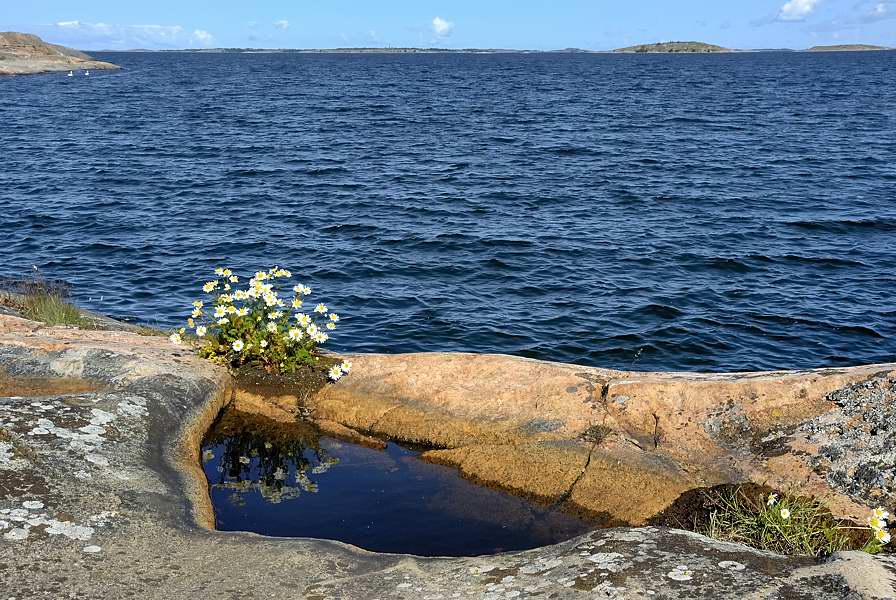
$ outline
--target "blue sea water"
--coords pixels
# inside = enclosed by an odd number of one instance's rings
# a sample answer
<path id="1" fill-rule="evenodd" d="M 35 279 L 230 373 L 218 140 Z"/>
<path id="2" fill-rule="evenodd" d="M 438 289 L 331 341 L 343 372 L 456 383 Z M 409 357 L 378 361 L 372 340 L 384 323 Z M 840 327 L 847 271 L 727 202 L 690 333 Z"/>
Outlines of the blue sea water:
<path id="1" fill-rule="evenodd" d="M 179 324 L 212 268 L 222 263 L 246 273 L 275 264 L 288 267 L 345 318 L 332 347 L 352 351 L 491 351 L 610 367 L 646 369 L 722 370 L 825 366 L 896 360 L 896 96 L 893 92 L 896 52 L 813 54 L 766 53 L 705 56 L 631 55 L 444 55 L 102 54 L 125 69 L 70 78 L 57 74 L 0 79 L 0 276 L 18 277 L 37 265 L 45 276 L 70 282 L 76 302 L 105 313 L 166 327 Z"/>

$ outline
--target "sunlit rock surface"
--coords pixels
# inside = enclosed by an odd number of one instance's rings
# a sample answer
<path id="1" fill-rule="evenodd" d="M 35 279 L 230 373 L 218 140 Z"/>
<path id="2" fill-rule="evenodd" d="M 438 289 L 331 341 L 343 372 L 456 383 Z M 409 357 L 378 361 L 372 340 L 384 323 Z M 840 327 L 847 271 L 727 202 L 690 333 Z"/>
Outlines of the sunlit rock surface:
<path id="1" fill-rule="evenodd" d="M 0 315 L 0 582 L 6 598 L 180 598 L 184 597 L 344 599 L 553 598 L 894 598 L 895 560 L 846 552 L 823 562 L 784 558 L 682 532 L 654 528 L 605 530 L 543 549 L 482 558 L 430 559 L 368 553 L 336 542 L 265 538 L 257 535 L 214 532 L 206 527 L 212 518 L 199 461 L 199 438 L 231 394 L 228 375 L 160 337 L 143 337 L 132 333 L 51 328 Z M 559 431 L 555 421 L 570 421 L 551 409 L 534 429 Z M 357 385 L 369 377 L 361 367 Z"/>
<path id="2" fill-rule="evenodd" d="M 15 32 L 0 32 L 0 75 L 19 75 L 58 71 L 118 69 L 117 65 L 97 60 L 79 51 L 53 44 L 48 44 L 35 35 Z"/>

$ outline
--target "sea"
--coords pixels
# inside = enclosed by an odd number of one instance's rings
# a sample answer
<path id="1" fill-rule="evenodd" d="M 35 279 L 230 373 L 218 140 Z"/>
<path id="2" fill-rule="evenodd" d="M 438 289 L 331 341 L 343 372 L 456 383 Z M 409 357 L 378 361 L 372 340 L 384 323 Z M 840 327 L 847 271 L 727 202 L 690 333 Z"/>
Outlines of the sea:
<path id="1" fill-rule="evenodd" d="M 825 367 L 896 360 L 896 52 L 818 53 L 770 52 L 715 55 L 486 54 L 104 53 L 96 57 L 122 65 L 122 71 L 0 77 L 0 278 L 42 277 L 65 282 L 78 305 L 127 320 L 165 328 L 179 327 L 218 265 L 246 274 L 276 265 L 287 268 L 343 319 L 329 346 L 343 352 L 467 351 L 500 353 L 620 369 L 714 371 Z"/>

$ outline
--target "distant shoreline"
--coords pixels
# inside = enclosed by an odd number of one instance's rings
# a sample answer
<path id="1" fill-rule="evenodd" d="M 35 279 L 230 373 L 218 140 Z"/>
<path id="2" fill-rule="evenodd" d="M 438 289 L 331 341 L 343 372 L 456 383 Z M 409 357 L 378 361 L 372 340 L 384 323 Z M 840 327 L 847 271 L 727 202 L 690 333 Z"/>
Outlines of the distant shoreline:
<path id="1" fill-rule="evenodd" d="M 814 47 L 806 49 L 774 48 L 766 49 L 727 49 L 723 51 L 703 52 L 681 51 L 654 51 L 650 50 L 632 51 L 625 49 L 608 50 L 564 49 L 552 50 L 471 48 L 457 49 L 431 48 L 332 48 L 310 49 L 282 48 L 271 49 L 259 48 L 221 48 L 199 49 L 161 49 L 157 50 L 143 49 L 116 50 L 108 49 L 89 51 L 99 53 L 161 53 L 176 54 L 180 53 L 199 54 L 539 54 L 697 54 L 701 55 L 716 54 L 772 53 L 777 52 L 786 53 L 853 52 L 883 52 L 896 50 L 896 48 L 878 47 Z"/>

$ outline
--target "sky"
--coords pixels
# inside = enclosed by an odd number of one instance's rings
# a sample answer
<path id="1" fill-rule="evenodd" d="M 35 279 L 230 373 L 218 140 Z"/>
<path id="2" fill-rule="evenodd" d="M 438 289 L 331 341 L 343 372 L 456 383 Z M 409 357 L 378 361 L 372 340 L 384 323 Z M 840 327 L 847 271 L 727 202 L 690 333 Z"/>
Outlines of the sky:
<path id="1" fill-rule="evenodd" d="M 0 29 L 36 33 L 47 41 L 88 50 L 235 47 L 284 48 L 383 47 L 505 48 L 546 50 L 572 47 L 597 50 L 661 41 L 703 41 L 733 48 L 805 48 L 820 44 L 865 43 L 896 46 L 896 0 L 377 0 L 157 0 L 145 1 L 113 0 L 0 0 Z"/>

